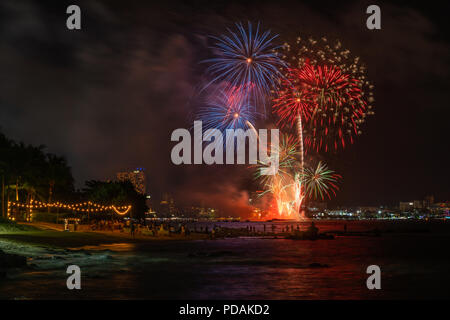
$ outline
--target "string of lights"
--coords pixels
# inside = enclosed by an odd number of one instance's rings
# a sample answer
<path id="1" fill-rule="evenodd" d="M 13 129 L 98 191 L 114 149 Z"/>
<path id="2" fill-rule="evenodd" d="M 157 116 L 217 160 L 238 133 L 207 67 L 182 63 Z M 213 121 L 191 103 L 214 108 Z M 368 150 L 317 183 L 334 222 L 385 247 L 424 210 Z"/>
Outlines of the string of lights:
<path id="1" fill-rule="evenodd" d="M 112 205 L 106 206 L 91 202 L 91 201 L 69 204 L 59 202 L 49 203 L 34 200 L 27 204 L 19 203 L 21 202 L 8 201 L 7 207 L 8 219 L 11 215 L 11 208 L 15 207 L 18 208 L 24 208 L 32 210 L 34 209 L 53 208 L 60 208 L 74 211 L 84 213 L 97 213 L 104 212 L 112 210 L 119 215 L 125 215 L 130 211 L 132 207 L 131 205 L 125 206 L 116 206 Z"/>

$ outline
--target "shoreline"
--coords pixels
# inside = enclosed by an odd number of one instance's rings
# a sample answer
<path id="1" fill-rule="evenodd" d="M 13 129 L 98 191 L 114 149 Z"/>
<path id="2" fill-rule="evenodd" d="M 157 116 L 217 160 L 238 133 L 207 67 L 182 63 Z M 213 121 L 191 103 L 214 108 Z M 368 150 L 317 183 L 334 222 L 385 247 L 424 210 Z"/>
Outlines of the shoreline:
<path id="1" fill-rule="evenodd" d="M 80 231 L 70 232 L 62 231 L 63 226 L 55 224 L 37 222 L 39 223 L 18 223 L 26 228 L 23 230 L 12 230 L 4 232 L 0 232 L 0 249 L 2 249 L 2 242 L 14 242 L 20 244 L 25 244 L 35 246 L 45 246 L 49 248 L 74 248 L 86 246 L 98 246 L 103 244 L 126 243 L 132 244 L 147 243 L 160 243 L 176 241 L 213 240 L 231 237 L 232 238 L 241 236 L 252 237 L 257 237 L 267 236 L 270 238 L 279 239 L 290 235 L 290 233 L 277 232 L 273 234 L 270 231 L 262 233 L 261 231 L 251 232 L 246 231 L 244 227 L 246 223 L 242 223 L 242 228 L 225 228 L 213 237 L 209 234 L 197 232 L 192 232 L 188 235 L 177 234 L 153 236 L 146 234 L 137 234 L 132 237 L 129 233 L 116 231 Z M 409 233 L 419 234 L 422 233 L 441 233 L 443 230 L 433 230 L 428 222 L 413 223 L 410 228 L 402 224 L 397 225 L 391 224 L 378 229 L 374 225 L 370 224 L 371 228 L 356 229 L 352 227 L 352 222 L 339 221 L 338 224 L 349 224 L 349 230 L 345 231 L 335 226 L 323 227 L 321 221 L 316 221 L 321 233 L 325 233 L 332 234 L 336 236 L 361 236 L 374 235 L 374 233 L 381 233 L 381 235 Z M 438 224 L 444 227 L 448 225 L 446 221 Z"/>
<path id="2" fill-rule="evenodd" d="M 40 230 L 36 231 L 19 231 L 0 234 L 0 241 L 11 241 L 23 244 L 46 246 L 53 248 L 63 248 L 74 247 L 91 246 L 116 243 L 146 243 L 170 241 L 182 241 L 205 240 L 210 238 L 205 234 L 195 234 L 187 236 L 176 235 L 170 236 L 151 237 L 140 235 L 133 236 L 126 234 L 115 232 L 102 231 L 82 232 L 68 232 L 49 230 Z"/>

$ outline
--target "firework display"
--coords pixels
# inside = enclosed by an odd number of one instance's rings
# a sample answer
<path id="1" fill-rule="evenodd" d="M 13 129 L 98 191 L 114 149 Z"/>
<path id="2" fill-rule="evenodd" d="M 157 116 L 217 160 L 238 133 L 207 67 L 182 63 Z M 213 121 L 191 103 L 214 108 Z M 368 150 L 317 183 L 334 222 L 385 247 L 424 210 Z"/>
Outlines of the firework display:
<path id="1" fill-rule="evenodd" d="M 297 174 L 288 176 L 288 180 L 281 180 L 279 177 L 275 178 L 269 189 L 273 196 L 276 205 L 278 216 L 293 219 L 300 219 L 301 217 L 300 209 L 304 198 L 304 194 L 302 191 L 302 182 L 300 176 Z"/>
<path id="2" fill-rule="evenodd" d="M 300 166 L 298 159 L 298 140 L 295 136 L 287 134 L 282 134 L 279 146 L 271 145 L 271 158 L 278 157 L 279 165 L 277 173 L 273 175 L 267 175 L 261 174 L 263 168 L 267 168 L 267 164 L 260 162 L 256 165 L 255 178 L 258 179 L 263 186 L 265 191 L 260 194 L 261 197 L 267 195 L 271 196 L 278 215 L 283 217 L 298 219 L 300 214 L 299 210 L 304 197 L 302 190 L 302 180 L 299 172 Z"/>
<path id="3" fill-rule="evenodd" d="M 294 125 L 299 118 L 306 123 L 303 127 L 304 142 L 307 150 L 324 151 L 335 151 L 349 143 L 353 143 L 354 136 L 362 134 L 360 126 L 364 123 L 367 116 L 374 114 L 372 103 L 374 99 L 372 91 L 373 87 L 366 78 L 364 66 L 360 64 L 360 57 L 352 57 L 348 49 L 343 49 L 339 40 L 334 44 L 329 44 L 327 38 L 323 37 L 319 42 L 310 38 L 305 41 L 298 37 L 294 49 L 288 44 L 284 44 L 282 57 L 288 60 L 290 66 L 286 72 L 286 79 L 282 80 L 283 86 L 278 97 L 274 101 L 274 111 L 280 118 L 279 125 L 284 126 L 288 124 Z"/>
<path id="4" fill-rule="evenodd" d="M 236 23 L 237 31 L 228 30 L 228 34 L 221 35 L 220 37 L 211 37 L 216 41 L 212 49 L 216 56 L 203 62 L 210 64 L 207 71 L 213 78 L 206 87 L 213 83 L 224 82 L 231 88 L 239 87 L 246 91 L 248 97 L 265 107 L 267 97 L 271 95 L 271 90 L 277 87 L 278 81 L 282 75 L 279 68 L 285 65 L 276 50 L 280 47 L 274 44 L 274 40 L 278 35 L 271 35 L 269 31 L 261 31 L 259 23 L 255 30 L 249 21 L 246 29 L 242 23 Z"/>
<path id="5" fill-rule="evenodd" d="M 297 38 L 294 44 L 284 43 L 282 47 L 283 53 L 281 57 L 286 60 L 289 65 L 294 68 L 302 68 L 305 64 L 316 65 L 333 65 L 341 69 L 343 73 L 353 74 L 354 77 L 362 81 L 367 81 L 365 73 L 367 68 L 361 64 L 360 57 L 354 57 L 351 53 L 349 49 L 343 48 L 341 41 L 337 40 L 332 42 L 325 37 L 320 38 L 320 40 L 316 40 L 311 37 L 305 38 L 297 37 Z"/>
<path id="6" fill-rule="evenodd" d="M 277 125 L 283 129 L 296 128 L 296 135 L 282 134 L 279 146 L 271 146 L 271 158 L 277 156 L 279 161 L 279 170 L 273 175 L 263 175 L 263 170 L 269 165 L 260 161 L 255 166 L 255 177 L 264 189 L 260 196 L 270 195 L 279 217 L 299 218 L 302 204 L 305 199 L 322 200 L 336 194 L 338 180 L 342 178 L 321 161 L 315 166 L 305 161 L 305 152 L 313 159 L 315 153 L 336 151 L 354 142 L 355 137 L 361 134 L 361 126 L 369 115 L 373 115 L 373 85 L 367 80 L 365 67 L 361 63 L 359 58 L 351 55 L 350 50 L 343 48 L 340 42 L 331 43 L 324 37 L 319 40 L 297 38 L 294 44 L 275 45 L 275 36 L 271 36 L 269 31 L 261 32 L 258 24 L 255 31 L 249 22 L 247 29 L 240 23 L 236 23 L 237 32 L 228 29 L 229 34 L 213 38 L 217 41 L 213 47 L 215 57 L 204 62 L 211 63 L 206 72 L 212 78 L 204 88 L 211 88 L 213 83 L 220 90 L 212 90 L 205 105 L 199 110 L 198 119 L 202 121 L 207 129 L 215 128 L 223 131 L 227 129 L 251 129 L 258 135 L 255 124 L 260 106 L 271 100 L 273 113 L 278 117 Z"/>
<path id="7" fill-rule="evenodd" d="M 318 151 L 322 150 L 326 152 L 330 149 L 338 150 L 338 145 L 345 147 L 346 141 L 353 143 L 353 136 L 361 133 L 359 125 L 365 121 L 367 104 L 364 98 L 364 94 L 360 87 L 360 83 L 355 79 L 344 73 L 336 66 L 315 66 L 306 64 L 302 69 L 289 69 L 288 78 L 284 81 L 285 87 L 275 101 L 274 110 L 279 115 L 281 124 L 288 123 L 294 124 L 302 119 L 306 124 L 301 131 L 305 137 L 304 141 L 307 149 Z"/>
<path id="8" fill-rule="evenodd" d="M 255 117 L 255 112 L 250 99 L 246 96 L 247 89 L 242 89 L 242 87 L 227 87 L 219 90 L 216 90 L 207 97 L 205 103 L 199 110 L 197 116 L 197 120 L 201 120 L 205 129 L 217 129 L 224 133 L 226 129 L 242 129 L 255 128 L 250 124 L 254 123 Z"/>
<path id="9" fill-rule="evenodd" d="M 256 168 L 254 176 L 256 180 L 257 178 L 263 185 L 270 185 L 274 177 L 278 175 L 282 178 L 290 175 L 292 170 L 296 170 L 298 167 L 298 153 L 297 149 L 298 145 L 298 139 L 292 135 L 286 134 L 282 134 L 280 141 L 279 146 L 271 145 L 271 152 L 270 159 L 269 163 L 273 163 L 275 156 L 278 157 L 278 161 L 279 165 L 278 171 L 276 175 L 268 175 L 262 174 L 263 170 L 264 169 L 268 168 L 268 164 L 258 161 L 257 165 L 251 166 Z"/>
<path id="10" fill-rule="evenodd" d="M 335 191 L 338 190 L 336 183 L 341 176 L 337 174 L 333 171 L 329 169 L 325 163 L 319 162 L 316 167 L 305 167 L 302 179 L 304 186 L 305 191 L 305 195 L 312 199 L 318 199 L 325 200 L 325 195 L 331 200 L 331 192 L 334 196 L 336 195 Z"/>
<path id="11" fill-rule="evenodd" d="M 259 196 L 271 195 L 279 216 L 290 218 L 298 218 L 300 214 L 299 210 L 301 205 L 306 198 L 313 200 L 325 200 L 326 196 L 329 200 L 333 194 L 335 196 L 338 189 L 337 183 L 341 176 L 330 170 L 324 162 L 320 161 L 315 167 L 311 166 L 303 166 L 299 160 L 299 139 L 292 135 L 287 134 L 283 134 L 280 140 L 280 144 L 278 148 L 270 149 L 278 153 L 279 161 L 279 171 L 274 175 L 264 175 L 260 173 L 263 168 L 267 168 L 266 164 L 260 162 L 256 165 L 255 176 L 263 186 L 265 190 Z"/>

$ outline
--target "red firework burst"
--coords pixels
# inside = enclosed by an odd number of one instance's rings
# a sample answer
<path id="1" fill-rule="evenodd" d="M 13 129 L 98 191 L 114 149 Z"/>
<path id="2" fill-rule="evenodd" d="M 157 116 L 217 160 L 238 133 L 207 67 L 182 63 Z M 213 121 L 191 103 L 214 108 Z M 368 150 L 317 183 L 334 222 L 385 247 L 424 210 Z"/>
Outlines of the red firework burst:
<path id="1" fill-rule="evenodd" d="M 300 115 L 304 123 L 303 128 L 304 143 L 307 149 L 328 151 L 332 149 L 337 150 L 339 146 L 345 147 L 347 142 L 353 143 L 353 136 L 360 134 L 359 125 L 363 123 L 368 111 L 367 104 L 362 87 L 362 81 L 351 77 L 351 75 L 343 72 L 339 67 L 332 65 L 314 65 L 306 64 L 300 68 L 289 69 L 283 83 L 283 87 L 278 96 L 274 101 L 274 111 L 280 118 L 279 124 L 284 125 L 288 123 L 294 125 Z"/>

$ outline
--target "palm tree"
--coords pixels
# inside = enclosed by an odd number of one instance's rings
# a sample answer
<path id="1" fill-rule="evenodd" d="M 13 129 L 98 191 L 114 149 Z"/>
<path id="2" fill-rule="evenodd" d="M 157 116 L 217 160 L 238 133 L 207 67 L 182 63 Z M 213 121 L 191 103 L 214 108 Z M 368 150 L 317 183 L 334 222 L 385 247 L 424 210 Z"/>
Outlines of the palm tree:
<path id="1" fill-rule="evenodd" d="M 26 202 L 31 203 L 35 198 L 46 199 L 50 202 L 54 201 L 56 191 L 59 196 L 66 196 L 71 195 L 74 191 L 74 180 L 71 171 L 65 158 L 43 152 L 46 147 L 42 145 L 38 146 L 26 145 L 23 142 L 17 143 L 9 139 L 0 132 L 0 166 L 1 188 L 1 197 L 2 207 L 1 216 L 5 216 L 5 198 L 10 201 L 11 191 L 15 190 L 15 201 L 18 202 L 20 197 L 26 197 Z"/>
<path id="2" fill-rule="evenodd" d="M 53 154 L 47 154 L 46 159 L 46 183 L 48 187 L 48 203 L 52 203 L 55 193 L 55 189 L 58 189 L 59 193 L 64 194 L 73 192 L 73 186 L 74 180 L 72 176 L 70 167 L 67 165 L 67 161 L 64 157 L 60 157 Z M 48 209 L 50 213 L 50 206 Z"/>
<path id="3" fill-rule="evenodd" d="M 9 170 L 11 163 L 11 151 L 12 141 L 8 139 L 5 135 L 0 132 L 0 172 L 2 183 L 1 195 L 2 209 L 2 217 L 6 217 L 5 204 L 5 197 L 6 187 L 5 185 L 8 181 L 8 176 Z"/>

